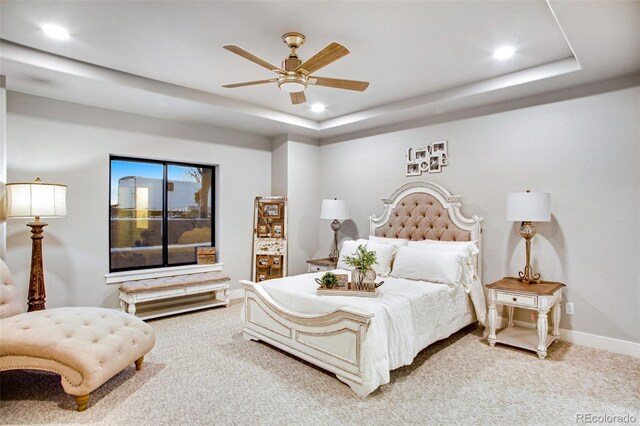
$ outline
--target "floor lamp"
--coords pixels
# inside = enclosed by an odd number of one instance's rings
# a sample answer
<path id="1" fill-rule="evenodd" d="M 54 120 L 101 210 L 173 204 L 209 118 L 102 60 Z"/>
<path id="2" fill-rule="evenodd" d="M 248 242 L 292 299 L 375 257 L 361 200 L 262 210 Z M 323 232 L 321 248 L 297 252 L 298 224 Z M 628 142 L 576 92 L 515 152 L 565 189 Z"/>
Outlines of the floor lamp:
<path id="1" fill-rule="evenodd" d="M 35 218 L 34 222 L 30 222 L 26 225 L 31 227 L 32 253 L 28 297 L 28 311 L 45 310 L 45 288 L 43 268 L 42 248 L 43 228 L 48 224 L 40 220 L 41 217 L 52 218 L 66 216 L 66 185 L 44 183 L 38 178 L 32 183 L 10 183 L 6 185 L 7 211 L 7 218 Z"/>
<path id="2" fill-rule="evenodd" d="M 520 235 L 525 239 L 526 249 L 526 253 L 525 266 L 523 271 L 519 272 L 518 280 L 530 284 L 539 283 L 541 277 L 540 273 L 534 273 L 530 265 L 531 240 L 536 234 L 536 230 L 534 222 L 546 222 L 550 221 L 550 193 L 535 193 L 528 190 L 525 192 L 507 194 L 507 220 L 512 221 L 521 222 Z"/>
<path id="3" fill-rule="evenodd" d="M 338 245 L 338 232 L 341 225 L 340 220 L 345 220 L 349 218 L 348 208 L 346 203 L 344 200 L 332 199 L 323 199 L 320 218 L 325 219 L 333 219 L 331 227 L 334 232 L 334 248 L 329 257 L 330 260 L 337 261 L 339 256 Z"/>

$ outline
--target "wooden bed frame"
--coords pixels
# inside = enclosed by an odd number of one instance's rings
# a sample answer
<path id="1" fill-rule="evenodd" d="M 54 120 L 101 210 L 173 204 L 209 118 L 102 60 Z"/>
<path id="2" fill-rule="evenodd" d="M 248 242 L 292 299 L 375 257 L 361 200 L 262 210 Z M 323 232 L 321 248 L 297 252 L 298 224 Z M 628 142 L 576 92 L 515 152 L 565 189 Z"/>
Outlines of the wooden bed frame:
<path id="1" fill-rule="evenodd" d="M 245 289 L 243 337 L 248 340 L 261 340 L 335 374 L 337 378 L 346 383 L 359 395 L 367 394 L 364 390 L 361 369 L 362 349 L 367 330 L 374 314 L 365 315 L 346 309 L 340 309 L 325 315 L 309 315 L 291 311 L 274 300 L 259 283 L 243 280 L 239 282 Z M 481 224 L 483 219 L 476 216 L 468 219 L 460 214 L 461 197 L 451 194 L 439 185 L 427 182 L 411 182 L 400 187 L 387 199 L 383 199 L 384 211 L 381 217 L 370 216 L 370 235 L 383 235 L 385 227 L 396 229 L 397 225 L 388 225 L 402 208 L 406 210 L 405 201 L 416 199 L 415 195 L 424 194 L 432 196 L 448 214 L 447 229 L 451 226 L 455 227 L 456 232 L 461 231 L 466 235 L 468 240 L 476 241 L 480 250 L 476 264 L 476 274 L 481 278 L 482 256 L 482 237 Z M 411 239 L 424 239 L 424 235 L 405 229 L 405 233 L 412 232 Z M 429 198 L 430 207 L 433 202 L 433 198 L 423 197 L 419 199 Z M 419 206 L 420 210 L 425 211 L 424 206 Z"/>

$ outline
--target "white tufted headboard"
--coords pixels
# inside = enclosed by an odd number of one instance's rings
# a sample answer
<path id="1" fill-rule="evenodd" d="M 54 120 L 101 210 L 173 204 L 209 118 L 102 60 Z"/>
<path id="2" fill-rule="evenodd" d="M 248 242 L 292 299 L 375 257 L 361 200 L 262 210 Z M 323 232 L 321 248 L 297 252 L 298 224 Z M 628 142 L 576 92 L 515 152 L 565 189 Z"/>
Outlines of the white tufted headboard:
<path id="1" fill-rule="evenodd" d="M 394 191 L 388 199 L 382 199 L 384 206 L 384 212 L 380 217 L 370 216 L 370 235 L 391 238 L 402 238 L 415 241 L 420 240 L 463 241 L 476 241 L 479 251 L 476 267 L 477 276 L 481 278 L 482 256 L 482 230 L 481 225 L 483 218 L 474 215 L 470 219 L 460 213 L 461 197 L 450 193 L 442 187 L 434 183 L 419 181 L 415 181 L 403 185 Z"/>

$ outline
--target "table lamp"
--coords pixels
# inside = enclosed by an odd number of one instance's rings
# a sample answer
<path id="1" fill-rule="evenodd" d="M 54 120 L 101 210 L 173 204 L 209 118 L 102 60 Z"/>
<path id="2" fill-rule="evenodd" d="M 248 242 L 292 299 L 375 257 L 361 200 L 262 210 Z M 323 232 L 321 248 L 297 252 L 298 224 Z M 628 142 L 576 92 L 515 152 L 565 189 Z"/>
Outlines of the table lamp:
<path id="1" fill-rule="evenodd" d="M 345 200 L 332 199 L 324 199 L 322 203 L 321 214 L 321 219 L 332 219 L 331 228 L 334 232 L 334 249 L 329 256 L 329 259 L 333 261 L 337 261 L 339 256 L 338 245 L 338 232 L 341 225 L 340 220 L 345 220 L 349 218 L 348 209 Z"/>
<path id="2" fill-rule="evenodd" d="M 7 209 L 7 218 L 35 218 L 35 222 L 30 222 L 26 225 L 31 227 L 32 251 L 28 298 L 28 311 L 45 310 L 45 290 L 42 251 L 43 228 L 48 223 L 40 221 L 40 217 L 52 218 L 66 216 L 66 192 L 67 188 L 65 185 L 44 183 L 38 178 L 32 183 L 8 183 L 6 187 Z"/>
<path id="3" fill-rule="evenodd" d="M 520 235 L 526 240 L 526 261 L 524 271 L 519 272 L 519 281 L 525 282 L 531 284 L 540 282 L 540 273 L 533 273 L 530 264 L 531 239 L 535 236 L 536 232 L 535 226 L 533 222 L 546 222 L 550 221 L 550 193 L 536 193 L 526 189 L 526 192 L 510 193 L 507 196 L 507 220 L 512 221 L 521 222 Z"/>

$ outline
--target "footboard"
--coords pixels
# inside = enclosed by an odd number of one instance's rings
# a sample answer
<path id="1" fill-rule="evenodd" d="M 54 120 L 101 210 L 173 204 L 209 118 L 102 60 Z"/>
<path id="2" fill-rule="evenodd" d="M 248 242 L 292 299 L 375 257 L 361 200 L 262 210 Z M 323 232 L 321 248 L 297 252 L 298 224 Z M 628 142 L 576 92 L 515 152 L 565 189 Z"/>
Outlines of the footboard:
<path id="1" fill-rule="evenodd" d="M 356 393 L 363 394 L 361 369 L 362 351 L 365 335 L 373 314 L 365 315 L 345 309 L 340 309 L 324 315 L 311 315 L 296 313 L 284 307 L 270 297 L 260 284 L 244 280 L 239 282 L 245 289 L 243 320 L 244 325 L 243 332 L 245 338 L 249 340 L 261 340 L 281 349 L 337 375 L 339 379 L 349 384 Z"/>

